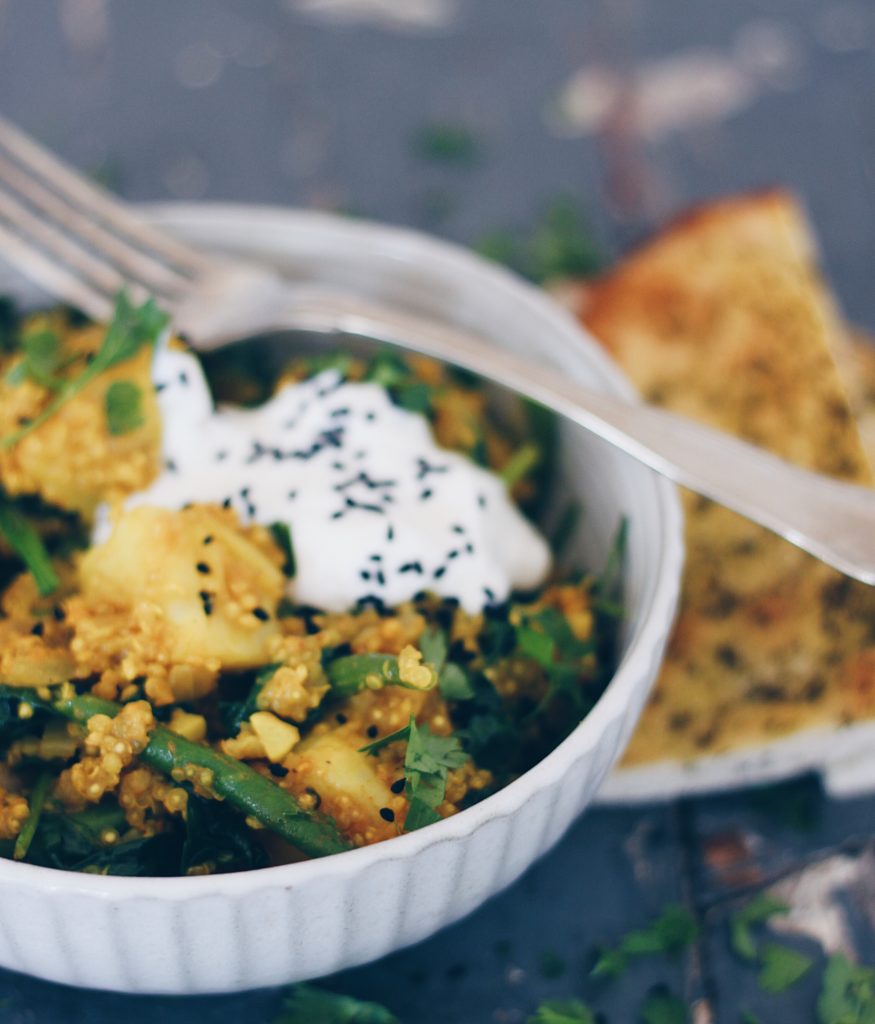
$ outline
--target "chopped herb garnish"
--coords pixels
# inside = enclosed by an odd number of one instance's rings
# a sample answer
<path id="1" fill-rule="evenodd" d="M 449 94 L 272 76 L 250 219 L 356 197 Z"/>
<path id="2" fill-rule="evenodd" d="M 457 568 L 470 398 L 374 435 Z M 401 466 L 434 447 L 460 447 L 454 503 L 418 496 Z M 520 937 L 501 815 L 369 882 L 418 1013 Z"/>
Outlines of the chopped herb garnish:
<path id="1" fill-rule="evenodd" d="M 54 771 L 47 769 L 40 774 L 29 795 L 29 813 L 15 842 L 13 852 L 13 857 L 16 861 L 25 859 L 38 827 L 48 794 L 55 780 Z"/>
<path id="2" fill-rule="evenodd" d="M 541 449 L 537 444 L 527 443 L 520 448 L 509 460 L 500 471 L 500 475 L 508 489 L 512 489 L 515 485 L 528 476 L 541 460 Z"/>
<path id="3" fill-rule="evenodd" d="M 361 1001 L 352 997 L 336 994 L 311 985 L 299 984 L 292 987 L 284 1002 L 282 1011 L 272 1024 L 400 1024 L 397 1018 L 385 1008 L 375 1003 Z"/>
<path id="4" fill-rule="evenodd" d="M 136 355 L 144 345 L 153 345 L 168 322 L 168 316 L 160 310 L 151 298 L 138 308 L 132 304 L 125 292 L 121 292 L 117 298 L 113 319 L 108 328 L 102 344 L 94 357 L 77 376 L 64 380 L 54 397 L 36 417 L 16 431 L 0 440 L 0 447 L 9 448 L 47 421 L 68 401 L 79 393 L 101 374 Z"/>
<path id="5" fill-rule="evenodd" d="M 13 503 L 0 493 L 0 534 L 25 564 L 33 576 L 42 595 L 47 595 L 58 588 L 59 581 L 48 554 L 38 533 Z"/>
<path id="6" fill-rule="evenodd" d="M 792 948 L 770 942 L 763 947 L 761 958 L 761 967 L 758 977 L 758 983 L 763 990 L 775 994 L 785 991 L 801 979 L 812 967 L 812 958 Z"/>
<path id="7" fill-rule="evenodd" d="M 787 904 L 764 892 L 757 895 L 740 910 L 730 917 L 729 922 L 731 949 L 743 960 L 754 961 L 758 958 L 758 950 L 752 928 L 763 924 L 774 916 L 788 913 L 790 908 Z"/>
<path id="8" fill-rule="evenodd" d="M 37 329 L 24 334 L 20 342 L 21 360 L 7 373 L 7 381 L 11 384 L 16 385 L 29 378 L 41 386 L 55 391 L 64 384 L 56 375 L 62 363 L 61 341 L 55 333 L 47 329 Z"/>
<path id="9" fill-rule="evenodd" d="M 677 904 L 671 904 L 646 928 L 628 933 L 616 948 L 603 950 L 592 972 L 594 976 L 617 977 L 623 973 L 632 957 L 664 953 L 675 954 L 689 946 L 695 938 L 698 930 L 694 919 L 687 909 Z"/>
<path id="10" fill-rule="evenodd" d="M 575 999 L 570 1000 L 556 1000 L 545 1002 L 538 1007 L 533 1015 L 528 1019 L 527 1024 L 596 1024 L 597 1019 L 593 1011 L 584 1003 Z"/>
<path id="11" fill-rule="evenodd" d="M 405 831 L 412 831 L 441 820 L 436 809 L 444 799 L 448 772 L 462 765 L 469 759 L 456 736 L 443 737 L 432 734 L 426 724 L 419 728 L 412 715 L 408 725 L 397 731 L 361 748 L 361 752 L 375 754 L 390 743 L 406 740 L 407 744 L 404 766 L 406 784 L 405 789 L 410 801 L 410 806 L 405 824 Z"/>
<path id="12" fill-rule="evenodd" d="M 105 394 L 105 407 L 108 430 L 112 436 L 119 436 L 130 432 L 145 424 L 145 418 L 142 407 L 142 392 L 140 387 L 132 381 L 119 380 L 111 383 Z"/>
<path id="13" fill-rule="evenodd" d="M 287 578 L 293 578 L 296 573 L 296 563 L 290 527 L 286 522 L 275 522 L 269 527 L 275 542 L 284 555 L 284 560 L 282 571 Z"/>
<path id="14" fill-rule="evenodd" d="M 405 823 L 405 831 L 412 831 L 441 819 L 436 809 L 444 799 L 448 772 L 452 769 L 460 767 L 469 759 L 456 736 L 441 737 L 432 734 L 426 724 L 419 728 L 411 715 L 407 750 L 405 756 L 404 769 L 407 782 L 406 791 L 411 804 Z"/>

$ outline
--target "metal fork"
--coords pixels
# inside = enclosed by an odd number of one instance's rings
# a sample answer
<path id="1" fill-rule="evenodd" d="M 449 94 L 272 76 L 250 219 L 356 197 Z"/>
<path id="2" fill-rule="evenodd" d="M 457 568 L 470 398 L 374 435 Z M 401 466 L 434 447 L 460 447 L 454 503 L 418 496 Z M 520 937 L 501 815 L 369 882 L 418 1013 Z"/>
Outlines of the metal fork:
<path id="1" fill-rule="evenodd" d="M 99 320 L 109 318 L 118 289 L 127 286 L 134 296 L 152 295 L 173 315 L 174 325 L 199 348 L 213 347 L 274 328 L 362 336 L 442 359 L 473 372 L 540 403 L 598 435 L 664 475 L 770 529 L 830 565 L 869 584 L 875 584 L 875 492 L 808 472 L 738 439 L 651 406 L 584 388 L 552 371 L 500 349 L 471 333 L 349 295 L 301 290 L 267 269 L 227 261 L 196 251 L 149 225 L 121 202 L 77 174 L 11 124 L 0 118 L 0 255 L 48 291 Z"/>

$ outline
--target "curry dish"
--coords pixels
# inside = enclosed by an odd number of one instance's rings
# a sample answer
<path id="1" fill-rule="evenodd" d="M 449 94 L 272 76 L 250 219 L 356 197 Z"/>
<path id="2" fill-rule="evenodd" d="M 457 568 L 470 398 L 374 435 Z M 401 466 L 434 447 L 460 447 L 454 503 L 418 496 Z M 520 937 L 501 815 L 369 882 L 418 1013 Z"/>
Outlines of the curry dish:
<path id="1" fill-rule="evenodd" d="M 432 824 L 497 790 L 546 754 L 593 706 L 611 674 L 622 536 L 601 578 L 559 567 L 570 508 L 549 542 L 532 525 L 549 486 L 554 437 L 543 410 L 528 410 L 528 427 L 518 432 L 493 418 L 479 383 L 426 360 L 395 356 L 299 358 L 276 369 L 245 347 L 200 360 L 166 332 L 166 320 L 151 302 L 138 308 L 121 295 L 112 325 L 96 325 L 63 308 L 22 318 L 4 306 L 0 334 L 0 854 L 44 866 L 104 873 L 166 875 L 244 870 L 374 843 Z M 264 440 L 273 428 L 289 431 L 281 440 Z"/>

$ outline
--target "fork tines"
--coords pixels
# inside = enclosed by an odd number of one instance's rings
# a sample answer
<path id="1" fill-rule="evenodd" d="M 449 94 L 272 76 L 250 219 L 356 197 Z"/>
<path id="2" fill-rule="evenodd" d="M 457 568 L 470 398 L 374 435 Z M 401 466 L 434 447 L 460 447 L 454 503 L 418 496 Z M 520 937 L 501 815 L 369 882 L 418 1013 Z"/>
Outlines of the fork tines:
<path id="1" fill-rule="evenodd" d="M 149 225 L 113 196 L 77 173 L 0 116 L 0 257 L 15 265 L 38 283 L 95 318 L 105 319 L 111 311 L 116 293 L 125 286 L 140 300 L 152 294 L 164 306 L 172 307 L 208 265 L 204 257 Z"/>

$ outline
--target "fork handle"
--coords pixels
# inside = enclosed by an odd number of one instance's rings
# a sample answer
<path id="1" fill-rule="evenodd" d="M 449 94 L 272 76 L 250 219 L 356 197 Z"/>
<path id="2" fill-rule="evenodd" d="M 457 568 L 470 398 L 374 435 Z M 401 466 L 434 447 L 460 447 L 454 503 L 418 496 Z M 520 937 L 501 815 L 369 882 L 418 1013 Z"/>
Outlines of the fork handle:
<path id="1" fill-rule="evenodd" d="M 446 361 L 498 383 L 561 414 L 665 476 L 771 530 L 836 569 L 869 585 L 875 584 L 875 490 L 837 481 L 801 468 L 747 442 L 653 406 L 585 388 L 553 371 L 496 347 L 459 328 L 346 295 L 302 294 L 284 306 L 275 326 L 317 333 L 342 333 L 374 339 Z"/>

